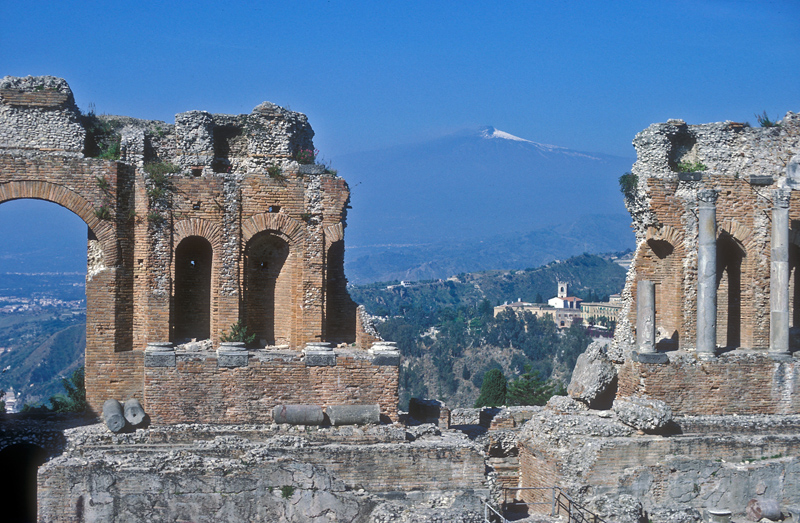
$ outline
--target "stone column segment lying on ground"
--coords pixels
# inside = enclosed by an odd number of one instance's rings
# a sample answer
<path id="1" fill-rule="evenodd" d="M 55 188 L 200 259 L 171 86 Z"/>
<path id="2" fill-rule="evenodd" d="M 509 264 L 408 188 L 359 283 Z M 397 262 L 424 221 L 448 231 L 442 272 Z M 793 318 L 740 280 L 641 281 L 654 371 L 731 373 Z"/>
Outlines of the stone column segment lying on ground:
<path id="1" fill-rule="evenodd" d="M 274 422 L 279 424 L 286 423 L 294 425 L 322 425 L 324 421 L 324 414 L 321 406 L 317 405 L 276 405 L 273 410 L 273 416 Z"/>
<path id="2" fill-rule="evenodd" d="M 123 412 L 123 407 L 117 399 L 110 398 L 105 401 L 103 405 L 103 418 L 106 425 L 109 430 L 115 433 L 121 432 L 125 428 L 126 422 Z"/>
<path id="3" fill-rule="evenodd" d="M 716 349 L 717 286 L 716 217 L 716 203 L 718 195 L 718 191 L 711 189 L 702 189 L 698 191 L 699 229 L 698 262 L 697 327 L 696 350 L 702 358 L 714 358 Z"/>
<path id="4" fill-rule="evenodd" d="M 370 404 L 366 405 L 331 405 L 326 408 L 326 412 L 332 425 L 336 426 L 345 425 L 355 425 L 376 424 L 380 423 L 380 406 L 377 404 Z"/>
<path id="5" fill-rule="evenodd" d="M 126 401 L 124 405 L 124 417 L 133 427 L 139 426 L 145 419 L 145 413 L 138 399 L 132 398 Z"/>
<path id="6" fill-rule="evenodd" d="M 790 326 L 789 307 L 789 206 L 791 191 L 787 189 L 776 189 L 773 194 L 771 252 L 770 290 L 770 354 L 789 355 L 789 330 Z"/>

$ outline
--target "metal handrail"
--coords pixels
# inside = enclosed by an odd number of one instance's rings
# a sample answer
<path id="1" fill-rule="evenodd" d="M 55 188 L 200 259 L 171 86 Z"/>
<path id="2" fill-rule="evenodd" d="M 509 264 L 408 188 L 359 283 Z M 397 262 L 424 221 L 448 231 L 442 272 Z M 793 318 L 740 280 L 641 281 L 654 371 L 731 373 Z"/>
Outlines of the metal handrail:
<path id="1" fill-rule="evenodd" d="M 507 519 L 499 512 L 486 501 L 484 501 L 484 523 L 509 523 Z M 492 514 L 498 518 L 494 522 L 490 517 Z"/>
<path id="2" fill-rule="evenodd" d="M 568 518 L 566 523 L 607 523 L 606 521 L 582 505 L 576 502 L 565 492 L 560 487 L 555 486 L 551 487 L 519 487 L 503 488 L 503 507 L 512 506 L 551 505 L 551 516 L 554 517 L 562 514 L 562 509 Z M 524 502 L 508 501 L 508 492 L 513 491 L 551 491 L 551 500 L 542 502 Z"/>

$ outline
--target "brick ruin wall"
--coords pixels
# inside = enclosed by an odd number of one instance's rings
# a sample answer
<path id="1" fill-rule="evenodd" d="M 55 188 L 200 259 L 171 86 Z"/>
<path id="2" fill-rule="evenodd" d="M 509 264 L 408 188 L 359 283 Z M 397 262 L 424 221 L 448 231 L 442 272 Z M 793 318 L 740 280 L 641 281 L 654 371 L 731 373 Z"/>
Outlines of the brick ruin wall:
<path id="1" fill-rule="evenodd" d="M 174 123 L 80 113 L 66 81 L 52 77 L 3 78 L 0 82 L 0 203 L 19 198 L 35 198 L 58 203 L 81 217 L 88 227 L 86 386 L 89 403 L 97 413 L 105 399 L 138 397 L 148 410 L 148 397 L 167 400 L 154 379 L 146 379 L 144 350 L 150 342 L 181 342 L 210 338 L 208 361 L 213 361 L 222 335 L 241 319 L 257 339 L 248 357 L 258 361 L 264 379 L 270 379 L 278 370 L 264 371 L 270 360 L 259 360 L 259 353 L 290 349 L 298 360 L 308 342 L 325 342 L 364 351 L 380 339 L 348 295 L 344 270 L 344 231 L 350 190 L 343 179 L 319 165 L 300 165 L 296 160 L 301 150 L 313 150 L 313 132 L 305 116 L 265 102 L 246 115 L 213 115 L 199 110 L 178 114 Z M 325 399 L 343 405 L 359 398 L 378 398 L 388 417 L 396 416 L 397 366 L 363 368 L 358 364 L 336 366 L 339 373 L 353 372 L 358 393 L 329 391 Z M 223 381 L 227 370 L 207 364 L 185 376 L 183 391 Z M 273 396 L 300 399 L 313 371 L 306 371 L 296 384 L 283 379 L 285 390 Z M 119 161 L 96 158 L 109 145 L 118 144 Z M 164 424 L 192 420 L 160 416 Z M 156 387 L 148 394 L 146 382 Z M 219 422 L 233 418 L 220 414 Z"/>
<path id="2" fill-rule="evenodd" d="M 796 388 L 797 364 L 790 361 L 780 364 L 766 357 L 770 342 L 770 274 L 773 191 L 798 187 L 794 167 L 800 160 L 800 115 L 789 112 L 778 127 L 758 128 L 732 122 L 692 125 L 676 120 L 650 126 L 635 137 L 637 160 L 632 169 L 638 183 L 625 202 L 631 214 L 638 244 L 623 293 L 623 314 L 608 356 L 619 368 L 618 396 L 643 395 L 666 401 L 676 414 L 755 413 L 799 412 Z M 698 273 L 698 193 L 705 188 L 719 191 L 716 202 L 717 298 L 716 337 L 720 360 L 706 365 L 696 361 Z M 630 354 L 636 350 L 636 309 L 637 281 L 648 280 L 655 282 L 655 312 L 657 351 L 669 356 L 667 365 L 633 362 Z M 800 280 L 797 276 L 800 256 L 800 199 L 792 189 L 789 208 L 790 226 L 790 310 L 792 350 L 800 349 Z M 764 396 L 757 400 L 740 390 L 762 387 Z M 681 164 L 693 164 L 703 172 L 682 172 Z"/>
<path id="3" fill-rule="evenodd" d="M 753 353 L 726 353 L 711 361 L 700 361 L 690 354 L 670 354 L 669 364 L 649 364 L 628 360 L 618 370 L 618 397 L 638 396 L 656 398 L 668 404 L 674 414 L 681 415 L 727 414 L 734 415 L 777 414 L 800 414 L 800 365 L 796 360 L 787 362 L 775 361 L 763 354 Z"/>
<path id="4" fill-rule="evenodd" d="M 308 366 L 296 351 L 259 351 L 250 358 L 247 366 L 227 368 L 219 366 L 219 359 L 216 355 L 200 352 L 178 355 L 175 367 L 145 367 L 145 395 L 150 406 L 148 413 L 153 423 L 159 425 L 180 422 L 239 424 L 246 423 L 271 423 L 273 419 L 272 407 L 279 404 L 314 404 L 322 406 L 344 404 L 378 404 L 387 421 L 397 421 L 397 366 L 392 362 L 385 364 L 365 351 L 337 349 L 333 365 Z"/>

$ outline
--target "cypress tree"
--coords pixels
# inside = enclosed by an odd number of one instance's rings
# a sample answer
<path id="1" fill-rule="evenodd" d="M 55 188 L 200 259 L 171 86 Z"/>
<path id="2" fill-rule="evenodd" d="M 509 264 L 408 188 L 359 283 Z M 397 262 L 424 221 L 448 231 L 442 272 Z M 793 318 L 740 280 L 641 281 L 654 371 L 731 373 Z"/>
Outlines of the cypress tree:
<path id="1" fill-rule="evenodd" d="M 475 404 L 476 408 L 487 406 L 492 407 L 503 405 L 506 403 L 506 395 L 507 381 L 500 369 L 491 369 L 484 376 L 479 396 Z"/>

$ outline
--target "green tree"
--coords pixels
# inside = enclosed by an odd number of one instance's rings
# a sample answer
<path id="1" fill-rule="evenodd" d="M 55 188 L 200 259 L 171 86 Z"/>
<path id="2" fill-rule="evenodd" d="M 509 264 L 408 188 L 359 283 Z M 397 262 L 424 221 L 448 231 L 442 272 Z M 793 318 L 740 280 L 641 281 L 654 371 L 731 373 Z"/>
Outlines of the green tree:
<path id="1" fill-rule="evenodd" d="M 550 398 L 555 395 L 564 395 L 566 391 L 561 383 L 545 379 L 541 377 L 538 371 L 532 371 L 530 365 L 525 365 L 525 373 L 516 380 L 509 382 L 506 397 L 508 404 L 519 406 L 532 405 L 541 406 L 545 405 Z"/>
<path id="2" fill-rule="evenodd" d="M 475 404 L 476 408 L 487 406 L 490 407 L 505 405 L 506 401 L 506 397 L 507 381 L 501 370 L 497 369 L 491 369 L 484 376 L 479 396 Z"/>
<path id="3" fill-rule="evenodd" d="M 69 378 L 62 378 L 62 384 L 66 391 L 66 395 L 62 394 L 58 394 L 50 398 L 51 410 L 55 412 L 83 412 L 88 409 L 88 404 L 86 400 L 85 381 L 85 368 L 82 366 L 71 374 Z"/>

